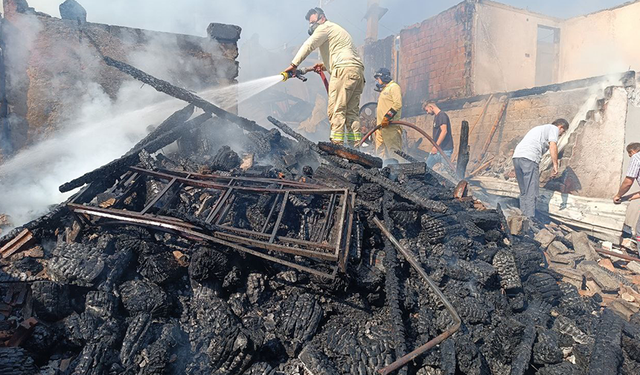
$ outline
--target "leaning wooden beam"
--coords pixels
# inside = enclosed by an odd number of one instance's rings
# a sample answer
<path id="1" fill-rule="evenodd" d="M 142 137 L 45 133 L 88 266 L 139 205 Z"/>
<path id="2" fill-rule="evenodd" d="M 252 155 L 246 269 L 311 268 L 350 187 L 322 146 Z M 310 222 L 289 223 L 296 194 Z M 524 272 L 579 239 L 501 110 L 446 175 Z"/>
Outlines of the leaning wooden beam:
<path id="1" fill-rule="evenodd" d="M 486 154 L 496 132 L 499 125 L 502 121 L 509 102 L 509 98 L 507 98 L 504 103 L 498 116 L 482 149 L 481 152 L 476 160 L 476 164 L 483 161 Z"/>
<path id="2" fill-rule="evenodd" d="M 123 156 L 108 163 L 73 180 L 63 184 L 59 188 L 59 192 L 67 192 L 93 181 L 99 180 L 105 180 L 116 177 L 119 173 L 124 171 L 128 167 L 138 163 L 139 159 L 138 154 L 147 144 L 139 144 L 130 150 Z M 179 127 L 185 123 L 193 113 L 194 107 L 188 106 L 178 111 L 177 111 L 164 121 L 160 126 L 164 128 L 174 128 Z"/>
<path id="3" fill-rule="evenodd" d="M 153 153 L 179 139 L 184 134 L 199 127 L 212 117 L 210 113 L 204 113 L 197 117 L 188 121 L 181 126 L 166 132 L 150 142 L 149 142 L 142 147 L 149 153 Z"/>
<path id="4" fill-rule="evenodd" d="M 146 136 L 135 145 L 132 148 L 129 152 L 132 152 L 136 150 L 141 150 L 143 146 L 163 135 L 167 132 L 175 128 L 176 124 L 181 124 L 188 120 L 193 114 L 195 107 L 191 104 L 178 111 L 177 111 L 165 120 Z"/>
<path id="5" fill-rule="evenodd" d="M 168 82 L 154 77 L 130 65 L 104 55 L 103 59 L 106 64 L 119 70 L 146 84 L 150 85 L 158 91 L 165 93 L 173 97 L 190 103 L 202 109 L 206 112 L 212 113 L 219 117 L 235 123 L 243 129 L 249 131 L 257 131 L 266 132 L 267 130 L 256 123 L 252 121 L 229 112 L 182 88 L 173 85 Z"/>

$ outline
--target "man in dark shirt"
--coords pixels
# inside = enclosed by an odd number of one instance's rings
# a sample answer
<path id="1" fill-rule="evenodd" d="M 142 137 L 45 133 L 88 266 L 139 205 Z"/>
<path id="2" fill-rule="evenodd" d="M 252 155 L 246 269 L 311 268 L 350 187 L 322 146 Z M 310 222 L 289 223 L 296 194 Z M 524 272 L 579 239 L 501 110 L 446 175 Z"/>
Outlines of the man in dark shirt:
<path id="1" fill-rule="evenodd" d="M 433 131 L 433 139 L 440 147 L 444 152 L 444 153 L 450 160 L 454 148 L 450 120 L 447 114 L 438 107 L 435 102 L 429 101 L 424 104 L 424 108 L 427 113 L 434 116 Z M 426 161 L 429 168 L 433 168 L 436 164 L 444 162 L 435 145 L 431 150 L 430 154 Z"/>

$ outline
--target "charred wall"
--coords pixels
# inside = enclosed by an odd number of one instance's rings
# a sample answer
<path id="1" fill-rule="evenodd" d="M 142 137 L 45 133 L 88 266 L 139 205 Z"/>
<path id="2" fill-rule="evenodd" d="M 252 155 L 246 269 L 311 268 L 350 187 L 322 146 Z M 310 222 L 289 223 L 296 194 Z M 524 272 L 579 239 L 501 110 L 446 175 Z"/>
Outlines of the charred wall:
<path id="1" fill-rule="evenodd" d="M 9 147 L 4 148 L 6 154 L 17 150 L 49 133 L 54 132 L 77 115 L 81 103 L 97 92 L 106 94 L 111 100 L 115 100 L 121 87 L 128 78 L 118 71 L 103 64 L 98 49 L 105 55 L 133 64 L 159 77 L 182 87 L 195 91 L 214 86 L 234 82 L 238 74 L 237 43 L 240 33 L 240 27 L 228 25 L 212 24 L 207 31 L 208 38 L 174 34 L 54 18 L 26 7 L 24 1 L 4 0 L 5 16 L 2 27 L 7 78 L 6 98 L 8 105 L 7 123 Z"/>

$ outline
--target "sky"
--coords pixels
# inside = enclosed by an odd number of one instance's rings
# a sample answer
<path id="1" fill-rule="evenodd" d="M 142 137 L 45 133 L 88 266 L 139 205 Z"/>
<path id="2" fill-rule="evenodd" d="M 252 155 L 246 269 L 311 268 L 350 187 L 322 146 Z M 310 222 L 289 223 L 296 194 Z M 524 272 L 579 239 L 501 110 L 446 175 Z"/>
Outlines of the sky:
<path id="1" fill-rule="evenodd" d="M 160 31 L 205 36 L 207 24 L 214 22 L 236 24 L 243 28 L 242 38 L 247 39 L 256 33 L 260 36 L 260 42 L 265 48 L 276 51 L 287 45 L 299 45 L 306 39 L 307 21 L 303 18 L 307 10 L 320 4 L 320 0 L 280 0 L 276 1 L 258 0 L 107 0 L 78 0 L 88 12 L 88 21 Z M 462 0 L 381 0 L 381 6 L 390 9 L 380 22 L 379 39 L 397 33 L 405 27 L 420 22 L 457 4 Z M 569 18 L 616 6 L 627 2 L 623 0 L 501 0 L 502 3 L 561 18 Z M 367 0 L 324 0 L 324 9 L 328 18 L 338 23 L 349 31 L 359 45 L 364 42 L 366 23 L 363 18 L 367 7 Z M 62 0 L 28 0 L 29 4 L 37 10 L 59 18 L 58 6 Z"/>

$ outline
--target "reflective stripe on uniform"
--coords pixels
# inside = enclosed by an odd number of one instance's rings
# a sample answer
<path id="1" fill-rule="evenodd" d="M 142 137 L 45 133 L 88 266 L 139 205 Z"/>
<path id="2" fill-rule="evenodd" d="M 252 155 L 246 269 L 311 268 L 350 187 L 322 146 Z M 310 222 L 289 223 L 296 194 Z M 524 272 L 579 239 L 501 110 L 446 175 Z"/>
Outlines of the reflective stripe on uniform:
<path id="1" fill-rule="evenodd" d="M 347 135 L 347 140 L 350 141 L 360 141 L 362 137 L 362 134 L 359 132 L 351 133 L 353 132 L 348 132 Z"/>
<path id="2" fill-rule="evenodd" d="M 343 132 L 336 132 L 332 131 L 329 138 L 333 140 L 344 141 L 345 137 L 345 133 Z"/>

